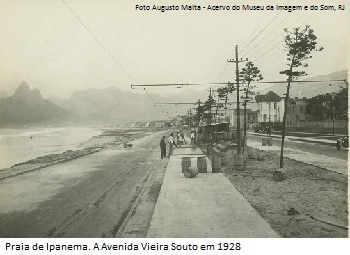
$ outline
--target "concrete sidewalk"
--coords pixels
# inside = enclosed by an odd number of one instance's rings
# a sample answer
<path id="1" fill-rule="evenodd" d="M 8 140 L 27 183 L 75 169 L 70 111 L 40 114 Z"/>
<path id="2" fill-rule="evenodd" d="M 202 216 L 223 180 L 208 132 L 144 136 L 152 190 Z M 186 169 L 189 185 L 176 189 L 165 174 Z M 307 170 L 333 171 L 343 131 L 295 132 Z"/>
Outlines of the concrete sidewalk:
<path id="1" fill-rule="evenodd" d="M 336 138 L 332 137 L 328 137 L 332 139 L 328 139 L 317 138 L 307 137 L 300 137 L 296 136 L 286 135 L 285 138 L 286 140 L 295 141 L 299 141 L 312 143 L 316 143 L 326 145 L 334 146 L 335 149 L 336 142 Z M 260 133 L 248 132 L 249 135 L 265 137 L 267 137 L 267 135 L 262 133 Z M 281 139 L 281 135 L 272 134 L 270 137 Z M 348 149 L 346 148 L 341 148 L 344 149 Z M 323 137 L 325 137 L 324 135 Z"/>
<path id="2" fill-rule="evenodd" d="M 194 178 L 185 178 L 181 169 L 182 156 L 187 156 L 192 155 L 195 157 L 202 153 L 199 149 L 183 148 L 178 147 L 174 151 L 174 155 L 170 157 L 159 196 L 148 232 L 147 237 L 152 238 L 200 238 L 207 237 L 211 238 L 254 237 L 280 237 L 270 226 L 252 207 L 246 199 L 242 196 L 222 173 L 211 173 L 210 160 L 207 158 L 208 173 L 200 173 Z"/>
<path id="3" fill-rule="evenodd" d="M 324 155 L 320 155 L 306 152 L 304 151 L 287 148 L 284 148 L 284 157 L 296 160 L 305 163 L 320 167 L 325 169 L 339 173 L 344 175 L 348 175 L 348 165 L 346 160 L 330 157 Z M 280 147 L 275 145 L 269 146 L 262 146 L 263 143 L 249 140 L 247 142 L 247 146 L 250 147 L 265 151 L 274 152 L 277 154 L 280 154 Z"/>

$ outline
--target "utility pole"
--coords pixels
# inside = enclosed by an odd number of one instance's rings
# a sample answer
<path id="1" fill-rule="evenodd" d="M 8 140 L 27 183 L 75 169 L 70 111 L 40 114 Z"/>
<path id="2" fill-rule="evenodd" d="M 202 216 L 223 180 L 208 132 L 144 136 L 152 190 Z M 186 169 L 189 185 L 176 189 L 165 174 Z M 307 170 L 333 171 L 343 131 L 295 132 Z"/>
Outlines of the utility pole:
<path id="1" fill-rule="evenodd" d="M 211 118 L 212 120 L 211 111 L 211 95 L 212 91 L 210 86 L 210 92 L 209 101 L 210 105 L 209 114 L 209 125 L 211 125 Z"/>
<path id="2" fill-rule="evenodd" d="M 201 102 L 199 98 L 198 105 L 197 112 L 198 110 L 197 114 L 198 112 L 198 120 L 197 125 L 199 131 L 200 119 L 200 109 L 199 111 L 200 107 L 200 104 Z"/>
<path id="3" fill-rule="evenodd" d="M 269 123 L 268 127 L 267 131 L 268 129 L 267 136 L 268 136 L 270 131 L 268 130 L 271 130 L 271 102 L 269 102 Z"/>
<path id="4" fill-rule="evenodd" d="M 187 119 L 186 117 L 187 121 L 187 126 L 191 125 L 189 123 L 189 109 L 187 112 Z"/>
<path id="5" fill-rule="evenodd" d="M 237 154 L 241 154 L 241 144 L 240 125 L 240 115 L 239 90 L 239 68 L 238 63 L 243 62 L 242 58 L 241 60 L 238 60 L 238 45 L 236 45 L 235 48 L 235 57 L 234 61 L 233 59 L 228 60 L 228 62 L 234 62 L 236 65 L 236 82 L 237 86 L 236 90 L 237 94 L 237 149 Z M 245 61 L 247 61 L 248 60 L 243 60 Z"/>

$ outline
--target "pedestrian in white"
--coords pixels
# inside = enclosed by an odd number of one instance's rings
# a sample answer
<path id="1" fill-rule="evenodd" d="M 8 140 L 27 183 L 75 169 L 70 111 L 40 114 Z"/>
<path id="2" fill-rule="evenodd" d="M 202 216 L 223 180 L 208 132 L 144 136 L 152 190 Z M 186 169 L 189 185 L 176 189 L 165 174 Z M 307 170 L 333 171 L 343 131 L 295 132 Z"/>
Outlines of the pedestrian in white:
<path id="1" fill-rule="evenodd" d="M 191 140 L 191 144 L 193 145 L 195 141 L 195 134 L 194 130 L 192 130 L 190 136 Z"/>
<path id="2" fill-rule="evenodd" d="M 179 145 L 183 145 L 183 139 L 180 132 L 178 132 L 177 137 L 178 135 L 177 140 L 178 141 L 177 144 Z"/>
<path id="3" fill-rule="evenodd" d="M 168 139 L 169 147 L 169 159 L 171 154 L 172 156 L 173 154 L 173 148 L 174 144 L 176 147 L 175 141 L 173 135 L 173 133 L 171 133 Z"/>

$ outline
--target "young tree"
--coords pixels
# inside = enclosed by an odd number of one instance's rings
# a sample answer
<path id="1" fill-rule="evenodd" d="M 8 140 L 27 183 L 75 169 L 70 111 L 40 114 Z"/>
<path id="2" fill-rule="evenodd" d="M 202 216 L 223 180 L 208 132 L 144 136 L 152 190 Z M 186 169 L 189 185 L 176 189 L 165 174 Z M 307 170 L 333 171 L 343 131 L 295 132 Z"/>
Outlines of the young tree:
<path id="1" fill-rule="evenodd" d="M 207 121 L 207 125 L 210 125 L 211 123 L 212 118 L 212 114 L 211 110 L 212 106 L 216 104 L 216 101 L 211 94 L 208 96 L 208 100 L 204 102 L 203 108 L 204 110 L 203 116 Z"/>
<path id="2" fill-rule="evenodd" d="M 203 118 L 203 117 L 205 110 L 203 105 L 199 105 L 197 108 L 196 119 L 197 117 L 198 128 L 199 126 L 199 125 L 201 121 Z"/>
<path id="3" fill-rule="evenodd" d="M 285 135 L 286 117 L 287 113 L 287 109 L 289 98 L 290 86 L 291 82 L 301 76 L 307 75 L 308 74 L 304 71 L 297 68 L 309 66 L 303 62 L 313 56 L 309 55 L 314 51 L 322 51 L 323 47 L 316 49 L 316 40 L 317 38 L 314 34 L 314 30 L 310 28 L 309 24 L 303 29 L 295 28 L 291 31 L 284 29 L 287 34 L 285 38 L 285 49 L 287 52 L 287 59 L 289 62 L 288 69 L 280 72 L 280 74 L 284 74 L 287 75 L 287 90 L 285 99 L 284 104 L 284 110 L 282 132 L 282 138 L 280 160 L 280 168 L 283 168 L 283 152 Z"/>
<path id="4" fill-rule="evenodd" d="M 243 84 L 242 92 L 243 90 L 244 94 L 241 99 L 244 99 L 243 107 L 244 105 L 244 128 L 243 141 L 247 140 L 246 139 L 247 123 L 247 103 L 254 98 L 251 97 L 256 93 L 252 90 L 256 87 L 249 84 L 254 81 L 258 81 L 263 79 L 263 77 L 260 73 L 260 70 L 250 61 L 248 62 L 247 62 L 245 66 L 240 72 L 240 76 L 246 84 Z M 243 153 L 245 148 L 245 143 L 243 143 Z"/>
<path id="5" fill-rule="evenodd" d="M 224 101 L 224 104 L 221 106 L 220 104 L 220 108 L 223 107 L 225 108 L 223 109 L 227 109 L 228 95 L 233 93 L 236 89 L 233 84 L 229 83 L 225 87 L 219 88 L 217 89 L 218 97 L 219 99 Z M 225 114 L 226 116 L 226 112 L 225 110 Z"/>

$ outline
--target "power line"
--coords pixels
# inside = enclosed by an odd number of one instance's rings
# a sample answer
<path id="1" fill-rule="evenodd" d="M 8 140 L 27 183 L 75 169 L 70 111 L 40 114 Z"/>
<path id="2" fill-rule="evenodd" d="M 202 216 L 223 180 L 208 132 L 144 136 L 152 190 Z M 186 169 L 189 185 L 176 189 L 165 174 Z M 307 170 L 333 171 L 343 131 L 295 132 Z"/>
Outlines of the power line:
<path id="1" fill-rule="evenodd" d="M 283 40 L 284 42 L 284 38 L 276 44 L 264 53 L 254 60 L 255 61 L 256 61 L 264 56 L 275 48 L 276 48 L 276 46 L 282 42 Z M 298 27 L 299 28 L 303 25 L 315 15 L 314 13 L 313 15 L 306 17 L 308 18 L 303 21 L 302 22 Z M 283 32 L 279 34 L 278 37 L 275 38 L 277 38 L 281 35 L 283 34 Z"/>
<path id="2" fill-rule="evenodd" d="M 266 29 L 269 25 L 280 13 L 276 14 L 278 15 L 275 15 L 265 27 L 265 28 L 262 29 L 259 34 L 254 37 L 251 42 L 246 45 L 244 49 L 239 52 L 240 55 L 249 45 L 252 42 Z M 216 79 L 221 79 L 225 72 L 226 72 L 228 65 L 227 61 L 225 65 L 222 69 L 224 70 L 219 71 L 218 78 Z M 265 18 L 263 21 L 264 22 L 259 23 L 259 24 L 256 28 L 248 37 L 246 41 L 259 29 L 260 25 L 264 23 L 267 18 L 272 12 L 270 12 Z M 233 53 L 230 58 L 233 58 L 233 54 L 234 55 Z"/>
<path id="3" fill-rule="evenodd" d="M 260 36 L 260 34 L 264 32 L 266 28 L 268 28 L 274 19 L 276 19 L 281 13 L 282 12 L 278 12 L 270 21 L 255 37 L 244 47 L 240 53 L 241 55 L 243 51 L 244 52 L 247 47 L 259 36 Z"/>
<path id="4" fill-rule="evenodd" d="M 264 24 L 264 23 L 270 15 L 272 15 L 273 12 L 268 12 L 268 13 L 262 22 L 259 22 L 258 26 L 257 26 L 253 32 L 249 35 L 243 44 L 244 45 L 245 45 L 251 36 L 259 29 L 262 24 Z M 239 53 L 240 55 L 243 51 L 243 48 Z"/>
<path id="5" fill-rule="evenodd" d="M 298 18 L 292 19 L 293 15 L 291 14 L 285 14 L 289 16 L 286 17 L 285 16 L 283 21 L 278 23 L 277 26 L 276 26 L 271 30 L 267 36 L 255 44 L 255 45 L 252 50 L 251 49 L 249 54 L 248 52 L 248 58 L 252 53 L 251 51 L 257 47 L 258 46 L 259 46 L 263 45 L 263 47 L 261 48 L 260 46 L 260 49 L 261 49 L 265 47 L 267 46 L 262 44 L 262 42 L 266 40 L 269 36 L 273 38 L 272 39 L 267 45 L 270 44 L 277 39 L 278 39 L 279 36 L 282 35 L 284 30 L 282 29 L 281 28 L 282 32 L 274 35 L 273 32 L 279 27 L 285 26 L 282 24 L 288 23 L 291 21 L 295 20 L 299 20 Z M 298 16 L 301 17 L 302 15 L 302 13 L 299 14 Z M 293 22 L 294 25 L 297 22 Z M 289 26 L 291 26 L 290 24 Z M 262 50 L 258 50 L 260 51 Z"/>
<path id="6" fill-rule="evenodd" d="M 305 94 L 318 90 L 319 90 L 323 88 L 330 87 L 328 86 L 337 85 L 335 84 L 327 84 L 327 85 L 311 90 L 310 90 L 302 93 Z M 339 86 L 341 85 L 336 84 Z"/>
<path id="7" fill-rule="evenodd" d="M 261 44 L 268 38 L 273 35 L 274 31 L 276 31 L 277 28 L 281 27 L 288 21 L 290 21 L 291 15 L 289 17 L 284 19 L 284 21 L 279 23 L 261 40 L 256 44 L 255 45 L 252 49 L 249 50 L 247 57 L 251 57 L 249 56 L 254 55 L 254 51 L 256 48 L 259 53 L 260 49 L 266 47 Z M 276 36 L 272 36 L 273 40 L 271 42 L 275 40 L 276 38 Z M 279 36 L 282 34 L 280 33 L 278 36 Z M 263 47 L 259 47 L 261 48 L 258 47 L 261 46 Z"/>
<path id="8" fill-rule="evenodd" d="M 254 62 L 258 60 L 274 49 L 276 46 L 284 41 L 284 37 L 283 39 L 273 46 L 267 51 L 261 55 L 257 58 L 253 60 Z"/>
<path id="9" fill-rule="evenodd" d="M 319 82 L 317 83 L 328 82 L 346 82 L 346 80 L 344 79 L 334 79 L 332 80 L 303 80 L 305 81 L 301 80 L 295 80 L 290 82 L 293 83 L 300 83 L 298 84 L 307 83 L 312 83 Z M 280 83 L 288 83 L 288 81 L 258 81 L 254 83 L 275 83 L 279 84 Z"/>
<path id="10" fill-rule="evenodd" d="M 130 73 L 121 65 L 111 53 L 101 42 L 92 32 L 85 24 L 80 18 L 64 0 L 61 0 L 75 17 L 83 26 L 95 40 L 105 51 L 119 67 L 135 82 L 137 83 L 136 81 Z"/>
<path id="11" fill-rule="evenodd" d="M 288 15 L 288 18 L 285 18 L 283 22 L 279 22 L 277 26 L 276 26 L 270 31 L 268 35 L 258 42 L 255 40 L 257 39 L 259 35 L 263 34 L 263 33 L 273 22 L 277 17 L 279 14 L 278 12 L 278 14 L 274 16 L 258 34 L 246 45 L 242 51 L 240 51 L 240 55 L 243 51 L 247 51 L 248 47 L 249 49 L 249 44 L 250 44 L 254 41 L 256 42 L 255 47 L 254 45 L 252 50 L 253 50 L 260 45 L 265 40 L 271 35 L 272 37 L 273 32 L 284 23 L 287 21 L 289 22 L 291 19 L 292 15 Z M 231 68 L 227 74 L 226 72 L 228 65 L 228 63 L 227 62 L 222 71 L 220 71 L 218 75 L 219 79 L 221 79 L 225 73 L 225 78 L 232 72 Z M 260 26 L 256 26 L 258 27 L 247 37 L 249 38 L 257 31 Z M 264 21 L 259 24 L 263 24 L 269 15 L 267 15 L 264 20 Z M 276 36 L 274 36 L 272 42 L 276 39 Z M 250 53 L 248 53 L 248 56 L 253 55 Z M 283 34 L 283 32 L 278 35 L 279 36 Z M 265 47 L 267 46 L 263 46 L 263 48 Z M 270 51 L 273 49 L 269 50 Z"/>
<path id="12" fill-rule="evenodd" d="M 83 26 L 88 32 L 95 40 L 100 46 L 110 57 L 127 75 L 128 77 L 136 83 L 138 83 L 135 79 L 119 62 L 112 54 L 102 43 L 92 32 L 86 25 L 82 20 L 73 10 L 64 0 L 61 0 L 70 11 L 75 17 Z M 143 89 L 153 102 L 155 102 L 154 98 L 148 93 L 146 89 Z"/>
<path id="13" fill-rule="evenodd" d="M 134 85 L 136 84 L 131 84 L 131 89 L 134 89 L 134 87 L 155 87 L 172 86 L 192 86 L 196 86 L 219 85 L 227 85 L 228 83 L 226 82 L 211 82 L 207 83 L 173 83 L 155 84 L 140 84 Z M 236 84 L 234 83 L 229 83 L 231 84 Z"/>

